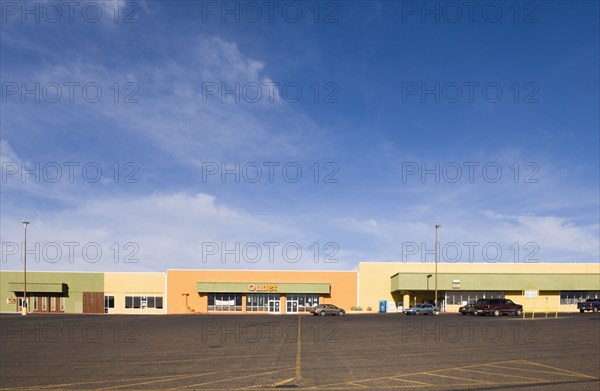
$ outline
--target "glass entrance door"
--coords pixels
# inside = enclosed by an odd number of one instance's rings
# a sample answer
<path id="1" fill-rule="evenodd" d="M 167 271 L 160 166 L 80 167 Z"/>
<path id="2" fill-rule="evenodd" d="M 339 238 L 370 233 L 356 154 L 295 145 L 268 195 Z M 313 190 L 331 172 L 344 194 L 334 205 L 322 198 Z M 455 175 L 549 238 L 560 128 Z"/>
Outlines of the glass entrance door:
<path id="1" fill-rule="evenodd" d="M 270 313 L 274 313 L 279 314 L 280 312 L 280 301 L 278 300 L 269 300 L 268 305 L 268 312 Z"/>
<path id="2" fill-rule="evenodd" d="M 286 303 L 286 313 L 298 313 L 298 301 L 296 300 L 288 300 Z"/>

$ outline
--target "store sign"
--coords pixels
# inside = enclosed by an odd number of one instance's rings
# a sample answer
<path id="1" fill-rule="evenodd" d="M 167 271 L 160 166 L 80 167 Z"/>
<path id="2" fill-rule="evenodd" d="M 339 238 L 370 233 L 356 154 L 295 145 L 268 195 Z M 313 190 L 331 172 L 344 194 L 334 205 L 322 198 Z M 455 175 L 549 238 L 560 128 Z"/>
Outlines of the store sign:
<path id="1" fill-rule="evenodd" d="M 16 298 L 10 297 L 6 299 L 7 304 L 16 304 Z"/>
<path id="2" fill-rule="evenodd" d="M 460 289 L 460 280 L 452 280 L 452 288 L 455 289 Z"/>
<path id="3" fill-rule="evenodd" d="M 538 290 L 525 290 L 524 293 L 524 297 L 527 298 L 537 298 L 538 296 Z"/>
<path id="4" fill-rule="evenodd" d="M 277 292 L 277 285 L 275 284 L 249 284 L 248 286 L 248 290 L 252 292 Z"/>

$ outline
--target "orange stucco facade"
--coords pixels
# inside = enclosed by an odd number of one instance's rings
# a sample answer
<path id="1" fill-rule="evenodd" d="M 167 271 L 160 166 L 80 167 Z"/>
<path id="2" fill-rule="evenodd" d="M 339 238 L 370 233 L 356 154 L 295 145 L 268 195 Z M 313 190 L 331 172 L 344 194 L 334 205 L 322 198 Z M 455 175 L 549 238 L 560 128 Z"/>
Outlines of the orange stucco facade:
<path id="1" fill-rule="evenodd" d="M 331 303 L 347 309 L 357 305 L 357 290 L 358 274 L 354 271 L 260 271 L 206 270 L 167 270 L 167 287 L 168 313 L 173 314 L 196 313 L 207 313 L 208 304 L 206 292 L 197 292 L 197 282 L 243 283 L 252 284 L 260 282 L 279 283 L 325 283 L 330 285 L 330 293 L 320 295 L 320 303 Z M 282 307 L 285 308 L 285 294 L 282 294 Z M 245 313 L 245 294 L 242 304 Z"/>

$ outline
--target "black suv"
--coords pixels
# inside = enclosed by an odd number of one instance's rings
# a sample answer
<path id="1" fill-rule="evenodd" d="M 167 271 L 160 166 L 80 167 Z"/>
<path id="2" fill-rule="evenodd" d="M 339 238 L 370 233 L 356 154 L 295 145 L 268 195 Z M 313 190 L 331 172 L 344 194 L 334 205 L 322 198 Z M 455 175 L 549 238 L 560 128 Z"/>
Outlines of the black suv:
<path id="1" fill-rule="evenodd" d="M 479 315 L 483 315 L 492 314 L 495 316 L 505 315 L 511 313 L 517 316 L 521 316 L 523 313 L 523 306 L 515 303 L 511 300 L 507 299 L 481 299 L 476 302 L 475 307 L 475 314 Z"/>

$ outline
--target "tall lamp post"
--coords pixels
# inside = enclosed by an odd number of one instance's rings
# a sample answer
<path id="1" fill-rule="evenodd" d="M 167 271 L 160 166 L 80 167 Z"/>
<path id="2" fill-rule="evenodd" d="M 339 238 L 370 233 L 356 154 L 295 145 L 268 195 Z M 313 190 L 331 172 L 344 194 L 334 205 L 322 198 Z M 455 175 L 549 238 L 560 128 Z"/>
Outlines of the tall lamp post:
<path id="1" fill-rule="evenodd" d="M 24 226 L 24 295 L 22 309 L 22 315 L 26 316 L 28 313 L 27 290 L 26 271 L 26 266 L 27 244 L 27 227 L 30 221 L 24 220 L 23 219 L 22 223 Z"/>
<path id="2" fill-rule="evenodd" d="M 435 228 L 435 280 L 435 306 L 438 307 L 438 229 L 442 227 L 442 225 L 436 223 Z"/>

